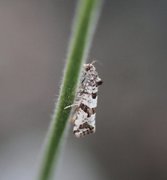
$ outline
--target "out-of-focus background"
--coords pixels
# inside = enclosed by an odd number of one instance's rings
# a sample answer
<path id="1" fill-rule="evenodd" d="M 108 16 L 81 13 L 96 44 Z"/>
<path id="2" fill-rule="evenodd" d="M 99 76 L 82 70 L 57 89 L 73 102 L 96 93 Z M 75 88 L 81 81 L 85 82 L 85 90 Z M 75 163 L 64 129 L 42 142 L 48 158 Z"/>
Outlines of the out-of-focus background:
<path id="1" fill-rule="evenodd" d="M 70 129 L 67 137 L 67 143 L 60 159 L 59 169 L 57 173 L 58 179 L 65 180 L 138 180 L 167 180 L 167 174 L 167 53 L 167 1 L 163 0 L 156 1 L 146 0 L 106 0 L 104 6 L 98 27 L 89 56 L 89 62 L 93 59 L 99 60 L 96 65 L 104 84 L 100 87 L 97 114 L 97 134 L 79 140 L 74 137 Z M 77 1 L 55 0 L 0 0 L 0 7 L 0 180 L 33 180 L 35 176 L 42 145 L 50 122 L 50 118 L 58 93 L 66 56 L 72 21 Z"/>

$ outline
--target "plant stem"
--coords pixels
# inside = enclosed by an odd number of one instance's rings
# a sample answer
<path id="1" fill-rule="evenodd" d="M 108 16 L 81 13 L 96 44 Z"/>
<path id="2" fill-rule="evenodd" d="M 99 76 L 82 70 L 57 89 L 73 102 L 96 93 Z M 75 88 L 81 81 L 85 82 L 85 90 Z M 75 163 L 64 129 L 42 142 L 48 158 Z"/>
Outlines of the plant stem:
<path id="1" fill-rule="evenodd" d="M 70 109 L 63 109 L 67 106 L 73 104 L 74 99 L 80 75 L 81 70 L 84 62 L 86 61 L 95 29 L 100 12 L 102 0 L 79 0 L 77 10 L 75 17 L 72 35 L 67 56 L 67 63 L 65 69 L 59 96 L 56 107 L 55 107 L 50 128 L 48 131 L 48 135 L 46 140 L 44 156 L 42 162 L 38 180 L 49 180 L 51 177 L 52 171 L 54 164 L 58 157 L 58 152 L 61 143 L 63 139 L 63 135 L 70 113 Z"/>

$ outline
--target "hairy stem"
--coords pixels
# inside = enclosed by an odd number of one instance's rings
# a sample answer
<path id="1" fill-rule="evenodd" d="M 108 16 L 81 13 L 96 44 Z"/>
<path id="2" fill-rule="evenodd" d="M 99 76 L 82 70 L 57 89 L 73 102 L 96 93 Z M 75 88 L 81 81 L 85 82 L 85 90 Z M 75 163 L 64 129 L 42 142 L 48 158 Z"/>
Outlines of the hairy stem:
<path id="1" fill-rule="evenodd" d="M 41 165 L 39 176 L 39 180 L 48 180 L 51 178 L 51 174 L 54 164 L 58 157 L 58 152 L 60 145 L 63 140 L 63 135 L 70 113 L 70 109 L 63 109 L 67 106 L 73 103 L 80 75 L 81 70 L 84 62 L 86 61 L 95 29 L 100 12 L 102 0 L 79 0 L 75 17 L 71 39 L 67 56 L 67 60 L 59 96 L 57 103 L 55 107 L 50 127 L 48 131 L 48 135 L 46 141 L 44 155 Z"/>

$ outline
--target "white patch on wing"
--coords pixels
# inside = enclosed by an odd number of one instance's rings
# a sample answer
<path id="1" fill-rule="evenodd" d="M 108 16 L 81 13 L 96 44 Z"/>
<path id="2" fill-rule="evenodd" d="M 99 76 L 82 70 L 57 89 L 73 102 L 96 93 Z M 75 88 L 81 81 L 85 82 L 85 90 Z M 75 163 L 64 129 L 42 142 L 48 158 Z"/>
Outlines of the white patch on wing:
<path id="1" fill-rule="evenodd" d="M 82 137 L 88 134 L 95 133 L 96 127 L 95 115 L 96 116 L 95 110 L 97 106 L 97 102 L 98 96 L 97 98 L 98 86 L 100 86 L 102 84 L 102 80 L 99 78 L 98 74 L 94 65 L 90 63 L 91 64 L 85 64 L 83 70 L 81 78 L 80 83 L 77 94 L 75 100 L 75 104 L 77 104 L 73 110 L 73 114 L 71 122 L 74 124 L 73 131 L 76 137 Z"/>

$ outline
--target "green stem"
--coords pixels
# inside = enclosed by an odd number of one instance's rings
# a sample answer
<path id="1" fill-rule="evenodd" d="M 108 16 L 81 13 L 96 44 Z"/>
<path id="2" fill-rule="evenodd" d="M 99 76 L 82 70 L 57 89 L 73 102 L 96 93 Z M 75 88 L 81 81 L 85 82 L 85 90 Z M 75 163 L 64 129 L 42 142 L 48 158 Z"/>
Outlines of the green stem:
<path id="1" fill-rule="evenodd" d="M 58 151 L 63 138 L 63 134 L 70 114 L 70 109 L 63 109 L 67 106 L 73 104 L 74 99 L 81 71 L 83 64 L 86 60 L 93 36 L 100 11 L 102 2 L 102 0 L 79 0 L 77 10 L 74 21 L 72 36 L 69 47 L 67 58 L 67 63 L 65 68 L 64 75 L 57 104 L 53 114 L 51 125 L 48 134 L 46 141 L 44 156 L 41 165 L 39 176 L 38 180 L 48 180 L 51 178 L 51 174 L 54 164 L 55 160 L 57 160 L 58 155 Z"/>

